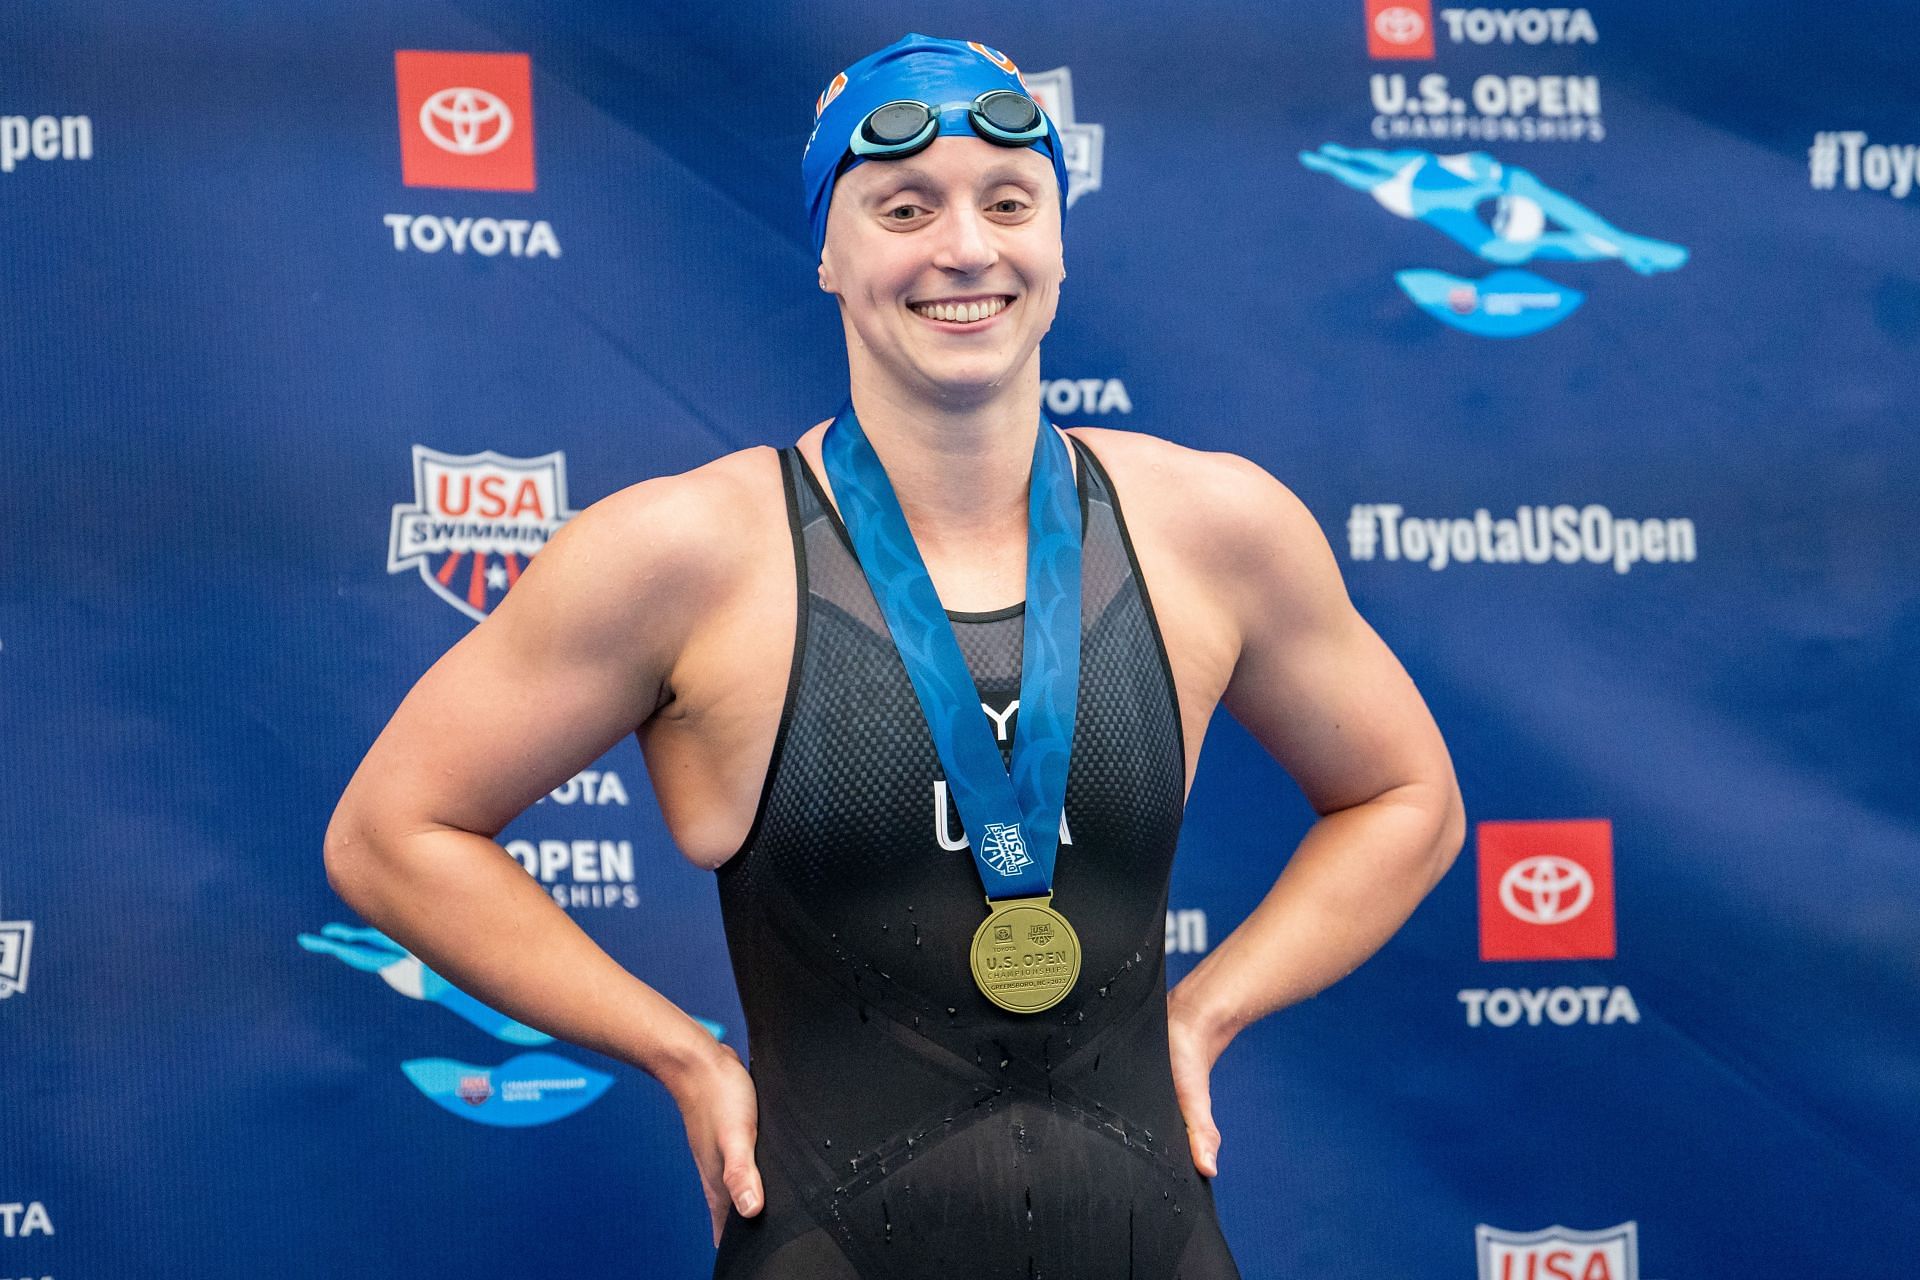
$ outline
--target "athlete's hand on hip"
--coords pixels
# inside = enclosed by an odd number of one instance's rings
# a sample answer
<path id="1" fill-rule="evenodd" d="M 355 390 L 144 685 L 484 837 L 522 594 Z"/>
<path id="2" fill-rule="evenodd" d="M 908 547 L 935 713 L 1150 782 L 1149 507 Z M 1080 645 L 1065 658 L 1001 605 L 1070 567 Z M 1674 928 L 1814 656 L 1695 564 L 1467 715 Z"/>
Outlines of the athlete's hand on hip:
<path id="1" fill-rule="evenodd" d="M 1188 1134 L 1192 1159 L 1197 1171 L 1208 1177 L 1217 1176 L 1221 1136 L 1211 1113 L 1210 1072 L 1226 1043 L 1210 1031 L 1203 1020 L 1170 993 L 1168 1004 L 1169 1044 L 1174 1088 Z"/>
<path id="2" fill-rule="evenodd" d="M 710 1060 L 674 1080 L 669 1088 L 679 1105 L 712 1219 L 714 1243 L 718 1245 L 730 1206 L 744 1217 L 756 1216 L 764 1206 L 764 1190 L 754 1157 L 757 1134 L 757 1093 L 752 1079 L 733 1048 L 720 1043 Z"/>

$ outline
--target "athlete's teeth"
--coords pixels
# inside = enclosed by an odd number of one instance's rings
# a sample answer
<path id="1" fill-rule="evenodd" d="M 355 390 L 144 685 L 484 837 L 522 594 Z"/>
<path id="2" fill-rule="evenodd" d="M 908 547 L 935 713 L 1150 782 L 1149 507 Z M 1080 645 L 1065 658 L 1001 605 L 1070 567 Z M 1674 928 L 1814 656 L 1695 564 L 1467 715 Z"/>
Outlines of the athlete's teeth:
<path id="1" fill-rule="evenodd" d="M 927 317 L 948 322 L 969 323 L 992 316 L 1005 309 L 1006 303 L 1001 299 L 991 299 L 984 302 L 953 304 L 947 303 L 917 304 L 915 309 Z"/>

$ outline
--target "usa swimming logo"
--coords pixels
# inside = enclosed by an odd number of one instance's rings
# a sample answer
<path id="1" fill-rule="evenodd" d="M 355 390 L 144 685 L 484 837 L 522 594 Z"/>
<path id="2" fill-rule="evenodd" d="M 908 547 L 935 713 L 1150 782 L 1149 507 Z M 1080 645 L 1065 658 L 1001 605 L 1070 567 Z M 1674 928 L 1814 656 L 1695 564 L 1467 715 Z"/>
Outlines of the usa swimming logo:
<path id="1" fill-rule="evenodd" d="M 1018 825 L 990 823 L 985 826 L 981 855 L 994 870 L 1003 876 L 1011 876 L 1031 865 L 1032 861 L 1025 849 L 1022 835 Z"/>
<path id="2" fill-rule="evenodd" d="M 1483 1224 L 1475 1228 L 1479 1280 L 1628 1280 L 1639 1280 L 1640 1273 L 1636 1222 L 1630 1221 L 1605 1229 L 1590 1231 L 1576 1230 L 1557 1225 L 1530 1232 L 1509 1231 Z"/>
<path id="3" fill-rule="evenodd" d="M 412 449 L 415 495 L 413 503 L 393 506 L 387 572 L 399 574 L 413 567 L 435 595 L 476 621 L 483 620 L 518 579 L 528 562 L 576 512 L 568 508 L 564 453 L 558 451 L 532 458 L 514 458 L 491 451 L 465 455 L 448 454 L 417 444 Z"/>
<path id="4" fill-rule="evenodd" d="M 1021 79 L 1030 95 L 1053 122 L 1061 138 L 1064 164 L 1069 180 L 1066 206 L 1070 207 L 1084 195 L 1101 188 L 1104 141 L 1104 125 L 1079 121 L 1076 117 L 1070 67 L 1062 66 L 1045 71 L 1021 73 Z"/>
<path id="5" fill-rule="evenodd" d="M 32 921 L 0 921 L 0 1000 L 26 990 L 33 932 Z"/>

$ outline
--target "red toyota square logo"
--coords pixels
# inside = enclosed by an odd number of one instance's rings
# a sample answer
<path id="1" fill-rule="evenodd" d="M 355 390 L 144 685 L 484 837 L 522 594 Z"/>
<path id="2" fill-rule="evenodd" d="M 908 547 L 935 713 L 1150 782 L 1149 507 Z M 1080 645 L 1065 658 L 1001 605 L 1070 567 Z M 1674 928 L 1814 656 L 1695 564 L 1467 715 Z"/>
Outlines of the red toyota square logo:
<path id="1" fill-rule="evenodd" d="M 1435 54 L 1430 0 L 1366 0 L 1366 15 L 1369 55 L 1376 59 L 1432 59 Z"/>
<path id="2" fill-rule="evenodd" d="M 524 54 L 403 51 L 394 54 L 403 179 L 406 186 L 518 191 L 535 190 L 530 58 Z"/>
<path id="3" fill-rule="evenodd" d="M 1481 960 L 1612 959 L 1616 954 L 1611 821 L 1606 819 L 1542 821 L 1488 821 L 1477 824 Z"/>

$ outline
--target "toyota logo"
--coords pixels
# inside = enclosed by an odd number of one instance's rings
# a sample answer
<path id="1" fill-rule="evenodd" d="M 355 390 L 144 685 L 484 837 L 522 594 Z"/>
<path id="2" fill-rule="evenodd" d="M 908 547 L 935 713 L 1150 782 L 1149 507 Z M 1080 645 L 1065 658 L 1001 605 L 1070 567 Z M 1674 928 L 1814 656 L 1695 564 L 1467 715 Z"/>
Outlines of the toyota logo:
<path id="1" fill-rule="evenodd" d="M 1411 44 L 1420 40 L 1425 33 L 1426 23 L 1418 11 L 1407 7 L 1396 6 L 1381 10 L 1375 17 L 1374 30 L 1381 39 L 1393 44 Z"/>
<path id="2" fill-rule="evenodd" d="M 469 156 L 489 153 L 504 145 L 514 130 L 512 112 L 501 98 L 485 90 L 468 87 L 449 87 L 429 96 L 420 108 L 419 121 L 422 132 L 437 146 L 450 153 Z"/>
<path id="3" fill-rule="evenodd" d="M 1531 924 L 1550 925 L 1563 923 L 1581 915 L 1592 902 L 1594 895 L 1593 879 L 1585 868 L 1571 859 L 1550 855 L 1539 855 L 1521 860 L 1506 871 L 1499 881 L 1499 897 L 1502 904 L 1514 917 Z"/>

